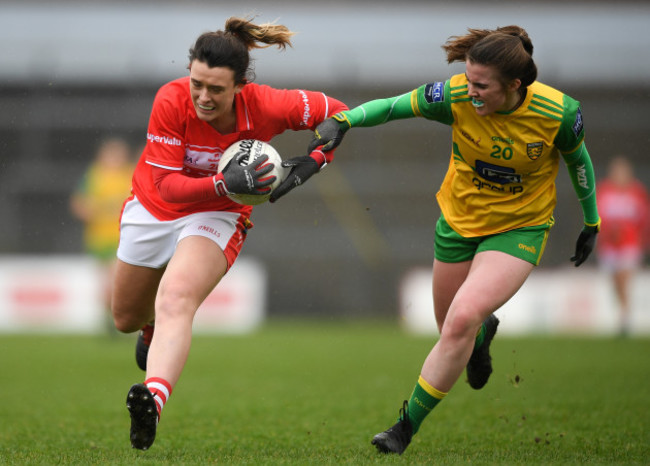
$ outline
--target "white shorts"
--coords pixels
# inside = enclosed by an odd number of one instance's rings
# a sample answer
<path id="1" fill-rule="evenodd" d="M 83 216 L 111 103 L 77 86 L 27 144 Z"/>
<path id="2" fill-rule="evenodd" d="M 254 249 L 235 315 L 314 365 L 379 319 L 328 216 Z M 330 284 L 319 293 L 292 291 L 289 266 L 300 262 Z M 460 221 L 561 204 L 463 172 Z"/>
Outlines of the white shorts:
<path id="1" fill-rule="evenodd" d="M 194 213 L 172 221 L 161 221 L 157 219 L 145 209 L 136 197 L 126 202 L 121 218 L 120 231 L 120 238 L 117 254 L 118 259 L 129 264 L 153 268 L 160 268 L 165 266 L 171 258 L 179 241 L 188 236 L 201 236 L 212 240 L 225 252 L 229 267 L 233 264 L 240 251 L 246 236 L 245 220 L 238 212 L 214 211 Z"/>
<path id="2" fill-rule="evenodd" d="M 630 247 L 614 248 L 601 247 L 598 252 L 598 256 L 600 263 L 606 271 L 611 272 L 629 270 L 636 270 L 642 265 L 643 259 L 643 251 L 640 247 L 628 246 Z"/>

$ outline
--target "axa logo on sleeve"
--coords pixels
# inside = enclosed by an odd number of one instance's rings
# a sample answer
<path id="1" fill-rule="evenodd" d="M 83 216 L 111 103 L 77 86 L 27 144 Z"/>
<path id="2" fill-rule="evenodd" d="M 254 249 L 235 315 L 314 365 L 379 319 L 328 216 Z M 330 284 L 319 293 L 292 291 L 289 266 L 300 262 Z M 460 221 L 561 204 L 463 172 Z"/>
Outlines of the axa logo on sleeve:
<path id="1" fill-rule="evenodd" d="M 577 181 L 580 187 L 587 189 L 589 188 L 588 184 L 588 180 L 586 172 L 586 168 L 585 164 L 581 164 L 576 167 L 577 169 Z"/>
<path id="2" fill-rule="evenodd" d="M 444 102 L 444 82 L 437 82 L 433 83 L 426 84 L 424 94 L 425 100 L 429 103 L 440 102 Z"/>
<path id="3" fill-rule="evenodd" d="M 157 143 L 161 143 L 174 146 L 181 146 L 182 142 L 179 138 L 164 136 L 160 136 L 149 133 L 147 133 L 147 140 L 151 142 Z"/>

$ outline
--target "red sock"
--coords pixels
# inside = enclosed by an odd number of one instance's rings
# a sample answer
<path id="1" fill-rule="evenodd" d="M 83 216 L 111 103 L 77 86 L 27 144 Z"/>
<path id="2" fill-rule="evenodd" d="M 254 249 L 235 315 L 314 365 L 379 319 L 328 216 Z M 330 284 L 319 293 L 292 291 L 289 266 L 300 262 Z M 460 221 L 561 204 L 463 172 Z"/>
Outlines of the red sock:
<path id="1" fill-rule="evenodd" d="M 158 418 L 160 418 L 161 412 L 170 395 L 171 395 L 172 389 L 171 385 L 166 381 L 163 378 L 152 377 L 147 379 L 144 383 L 152 394 L 156 403 L 158 414 Z"/>

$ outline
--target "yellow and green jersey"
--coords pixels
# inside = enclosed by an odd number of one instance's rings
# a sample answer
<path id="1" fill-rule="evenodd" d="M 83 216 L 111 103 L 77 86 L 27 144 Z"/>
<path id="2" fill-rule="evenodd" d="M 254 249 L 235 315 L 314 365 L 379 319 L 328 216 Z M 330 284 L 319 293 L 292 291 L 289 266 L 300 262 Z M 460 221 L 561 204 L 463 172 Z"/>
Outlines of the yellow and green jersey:
<path id="1" fill-rule="evenodd" d="M 94 164 L 85 175 L 76 193 L 83 200 L 90 215 L 86 220 L 84 235 L 84 241 L 87 251 L 102 259 L 114 258 L 119 240 L 119 220 L 121 209 L 125 199 L 131 191 L 131 178 L 133 170 L 131 165 L 120 168 L 110 169 Z"/>
<path id="2" fill-rule="evenodd" d="M 560 155 L 564 157 L 583 208 L 586 224 L 596 224 L 598 220 L 595 198 L 593 169 L 583 142 L 584 132 L 580 107 L 577 101 L 557 90 L 538 82 L 528 87 L 525 99 L 518 108 L 510 112 L 479 116 L 472 105 L 465 75 L 460 73 L 446 81 L 425 84 L 409 93 L 394 98 L 372 101 L 342 113 L 350 126 L 371 126 L 395 119 L 414 117 L 422 117 L 452 126 L 452 147 L 449 168 L 437 196 L 438 202 L 446 220 L 455 231 L 466 237 L 484 236 L 523 227 L 543 225 L 551 222 L 556 200 L 555 180 L 558 171 Z"/>

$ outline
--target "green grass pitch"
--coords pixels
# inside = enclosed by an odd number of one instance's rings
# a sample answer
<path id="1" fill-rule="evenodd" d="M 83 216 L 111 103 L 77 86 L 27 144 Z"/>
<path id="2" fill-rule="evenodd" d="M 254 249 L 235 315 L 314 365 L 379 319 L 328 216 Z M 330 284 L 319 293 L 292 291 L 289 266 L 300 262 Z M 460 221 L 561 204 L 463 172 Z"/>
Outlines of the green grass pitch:
<path id="1" fill-rule="evenodd" d="M 462 379 L 429 417 L 403 456 L 379 455 L 369 443 L 372 436 L 394 424 L 403 399 L 408 398 L 433 339 L 405 334 L 397 325 L 388 323 L 274 322 L 247 336 L 196 336 L 185 372 L 166 406 L 153 447 L 145 452 L 131 449 L 128 436 L 129 420 L 124 401 L 130 385 L 144 379 L 133 359 L 134 336 L 0 336 L 0 464 L 374 464 L 650 464 L 650 338 L 496 338 L 492 347 L 495 370 L 486 388 L 475 392 Z"/>

